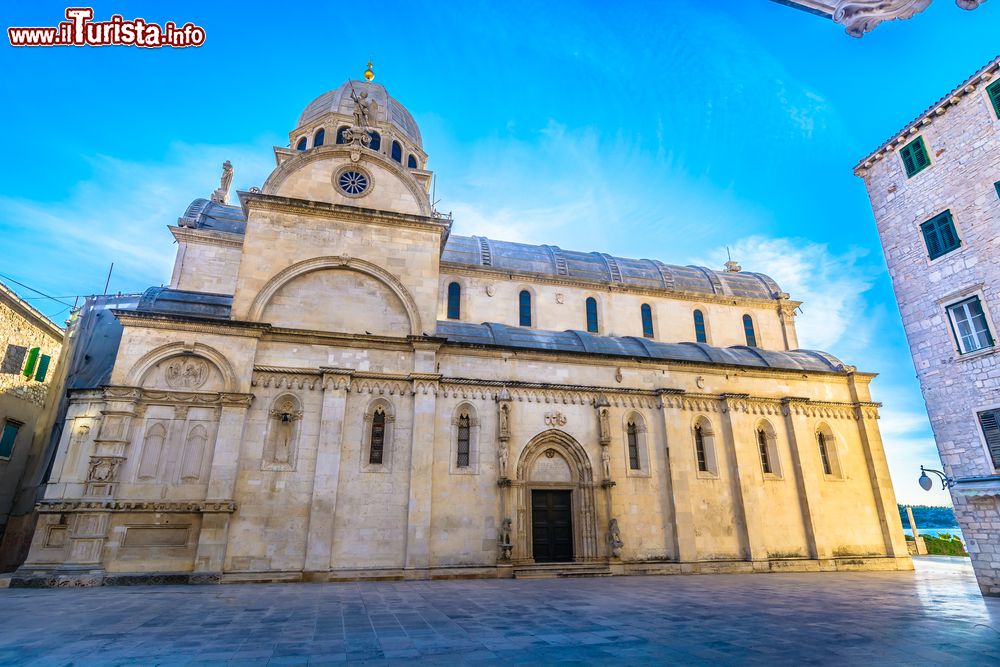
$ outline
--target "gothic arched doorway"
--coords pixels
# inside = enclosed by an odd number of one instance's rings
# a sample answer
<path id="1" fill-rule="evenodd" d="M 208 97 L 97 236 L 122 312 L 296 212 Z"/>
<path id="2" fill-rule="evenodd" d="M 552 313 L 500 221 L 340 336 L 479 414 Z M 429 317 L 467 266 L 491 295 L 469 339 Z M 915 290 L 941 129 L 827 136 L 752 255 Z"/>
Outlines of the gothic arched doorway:
<path id="1" fill-rule="evenodd" d="M 590 460 L 582 446 L 565 432 L 553 429 L 535 435 L 523 449 L 516 468 L 516 478 L 512 481 L 517 529 L 513 559 L 521 561 L 551 562 L 570 561 L 591 561 L 598 558 L 594 477 Z"/>

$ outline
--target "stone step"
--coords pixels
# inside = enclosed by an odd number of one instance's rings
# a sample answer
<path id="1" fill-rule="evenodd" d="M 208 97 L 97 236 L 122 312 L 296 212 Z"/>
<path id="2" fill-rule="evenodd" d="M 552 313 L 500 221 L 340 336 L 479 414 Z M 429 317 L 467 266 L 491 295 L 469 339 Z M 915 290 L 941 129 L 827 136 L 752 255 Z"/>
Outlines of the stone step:
<path id="1" fill-rule="evenodd" d="M 555 578 L 612 576 L 610 568 L 606 565 L 587 563 L 552 563 L 520 566 L 513 568 L 513 578 L 518 579 L 542 579 Z"/>

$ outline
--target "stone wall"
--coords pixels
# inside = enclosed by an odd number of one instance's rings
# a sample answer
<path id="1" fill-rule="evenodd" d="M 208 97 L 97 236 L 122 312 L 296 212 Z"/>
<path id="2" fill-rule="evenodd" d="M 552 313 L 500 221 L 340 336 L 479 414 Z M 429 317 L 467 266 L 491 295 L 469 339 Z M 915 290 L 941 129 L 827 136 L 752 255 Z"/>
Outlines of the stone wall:
<path id="1" fill-rule="evenodd" d="M 914 362 L 946 474 L 960 479 L 998 474 L 991 460 L 977 418 L 978 411 L 1000 406 L 1000 358 L 995 347 L 965 355 L 959 353 L 945 306 L 972 296 L 980 297 L 994 339 L 1000 337 L 1000 274 L 996 269 L 1000 231 L 1000 197 L 994 183 L 1000 180 L 1000 122 L 987 96 L 985 87 L 997 77 L 996 61 L 941 102 L 940 106 L 900 135 L 908 142 L 922 136 L 932 164 L 908 179 L 898 149 L 903 143 L 897 142 L 857 169 L 867 187 Z M 1000 594 L 1000 521 L 996 499 L 965 499 L 961 484 L 953 490 L 953 500 L 982 589 L 985 593 Z M 962 246 L 931 261 L 919 225 L 945 210 L 950 210 Z"/>

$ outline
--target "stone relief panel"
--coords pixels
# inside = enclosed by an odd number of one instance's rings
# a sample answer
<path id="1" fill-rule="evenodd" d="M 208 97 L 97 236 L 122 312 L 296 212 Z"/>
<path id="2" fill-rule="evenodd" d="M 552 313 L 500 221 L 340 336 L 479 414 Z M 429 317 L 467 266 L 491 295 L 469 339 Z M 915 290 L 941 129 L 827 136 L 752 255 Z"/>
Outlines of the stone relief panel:
<path id="1" fill-rule="evenodd" d="M 141 383 L 144 388 L 156 388 L 177 391 L 192 391 L 207 392 L 222 391 L 224 387 L 224 381 L 222 375 L 213 363 L 204 358 L 194 354 L 180 354 L 165 359 L 155 364 L 144 373 Z"/>

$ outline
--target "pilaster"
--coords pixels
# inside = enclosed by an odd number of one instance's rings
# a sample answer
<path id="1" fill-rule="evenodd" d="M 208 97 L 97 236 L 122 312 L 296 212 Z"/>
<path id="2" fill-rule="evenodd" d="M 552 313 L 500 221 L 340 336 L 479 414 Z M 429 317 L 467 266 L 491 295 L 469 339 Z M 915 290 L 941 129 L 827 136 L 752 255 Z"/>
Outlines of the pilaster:
<path id="1" fill-rule="evenodd" d="M 675 401 L 664 402 L 662 398 L 663 394 L 680 394 L 683 390 L 665 389 L 660 391 L 661 398 L 658 406 L 666 439 L 667 462 L 674 519 L 674 536 L 677 551 L 676 556 L 677 560 L 683 562 L 692 562 L 697 560 L 697 541 L 695 529 L 695 520 L 690 485 L 692 480 L 696 478 L 696 465 L 694 449 L 691 435 L 680 410 L 680 403 Z"/>
<path id="2" fill-rule="evenodd" d="M 337 505 L 343 442 L 343 427 L 352 371 L 341 369 L 323 368 L 322 390 L 323 394 L 318 442 L 309 518 L 304 569 L 308 572 L 327 571 L 332 567 L 333 537 Z"/>

